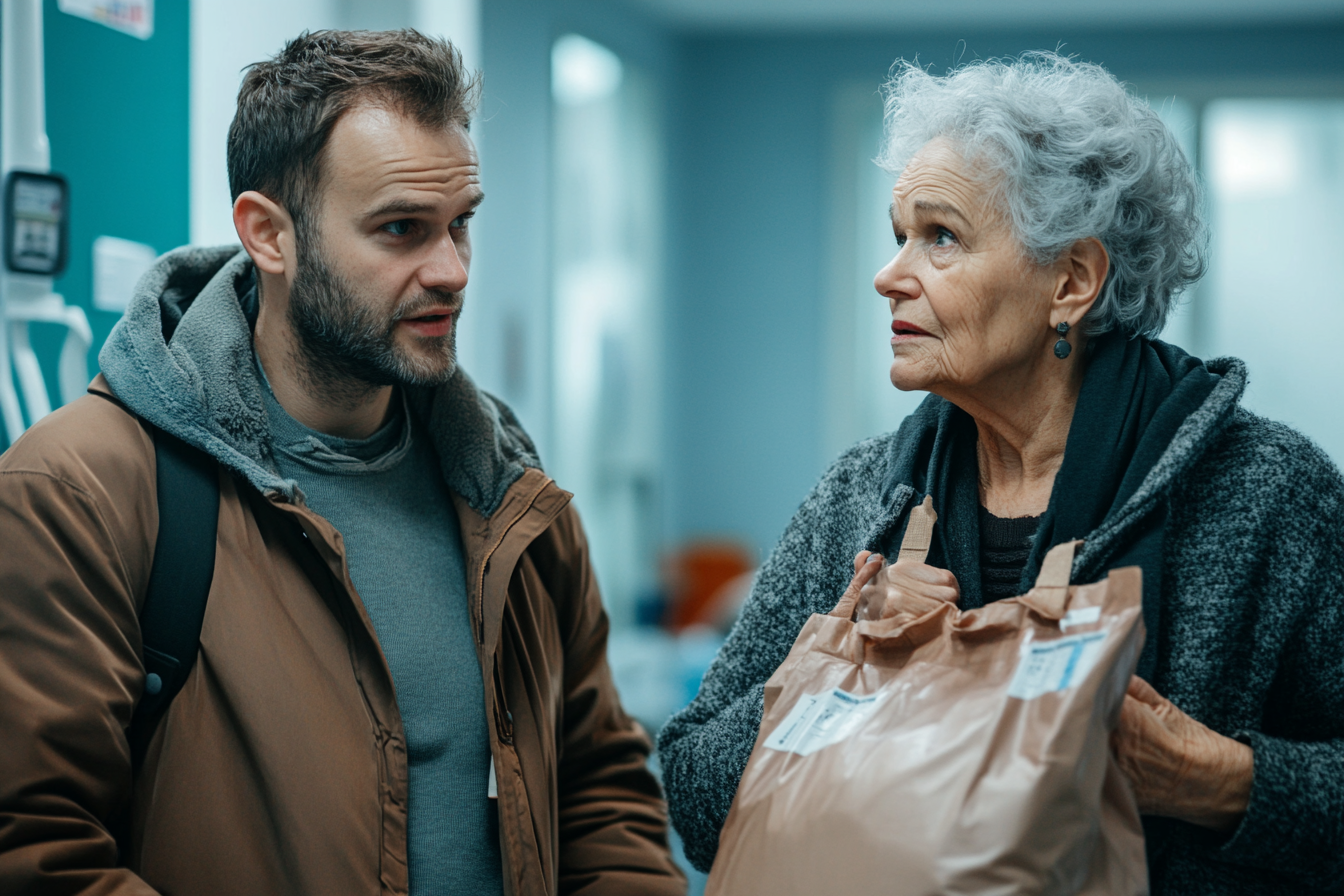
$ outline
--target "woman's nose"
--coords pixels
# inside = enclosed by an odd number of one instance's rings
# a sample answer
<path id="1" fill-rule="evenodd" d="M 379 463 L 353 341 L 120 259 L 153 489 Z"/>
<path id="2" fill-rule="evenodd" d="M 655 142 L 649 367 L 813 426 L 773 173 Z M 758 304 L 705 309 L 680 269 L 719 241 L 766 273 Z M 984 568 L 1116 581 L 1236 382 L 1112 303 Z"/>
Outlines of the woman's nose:
<path id="1" fill-rule="evenodd" d="M 898 252 L 874 277 L 874 287 L 878 293 L 893 301 L 917 298 L 920 292 L 920 285 L 918 280 L 909 269 L 903 258 L 904 253 Z"/>

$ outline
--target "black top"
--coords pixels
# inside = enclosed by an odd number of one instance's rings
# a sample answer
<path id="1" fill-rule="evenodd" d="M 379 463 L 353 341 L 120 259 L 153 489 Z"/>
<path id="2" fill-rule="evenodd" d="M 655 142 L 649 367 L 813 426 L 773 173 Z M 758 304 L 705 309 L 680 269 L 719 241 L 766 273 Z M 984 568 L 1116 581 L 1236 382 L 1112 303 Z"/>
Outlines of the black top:
<path id="1" fill-rule="evenodd" d="M 985 602 L 1014 597 L 1021 593 L 1020 581 L 1033 546 L 1033 539 L 1040 525 L 1041 516 L 1002 519 L 993 515 L 982 506 L 979 510 L 980 540 L 980 566 L 982 591 Z"/>

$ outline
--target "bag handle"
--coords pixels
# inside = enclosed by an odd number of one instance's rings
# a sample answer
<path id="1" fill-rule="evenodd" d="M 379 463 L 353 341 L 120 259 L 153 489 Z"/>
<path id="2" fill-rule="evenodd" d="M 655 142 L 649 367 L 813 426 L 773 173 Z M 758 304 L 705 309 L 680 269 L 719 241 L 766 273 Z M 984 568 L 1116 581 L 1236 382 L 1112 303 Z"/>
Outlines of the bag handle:
<path id="1" fill-rule="evenodd" d="M 927 495 L 921 504 L 912 508 L 897 560 L 901 561 L 908 560 L 924 564 L 929 552 L 934 524 L 937 519 L 937 514 L 933 509 L 932 497 Z"/>
<path id="2" fill-rule="evenodd" d="M 927 557 L 931 542 L 933 526 L 938 517 L 934 510 L 931 496 L 927 496 L 922 503 L 912 508 L 897 559 L 923 563 Z M 862 593 L 856 589 L 847 589 L 837 605 L 829 615 L 852 620 Z"/>
<path id="3" fill-rule="evenodd" d="M 1032 588 L 1022 600 L 1042 615 L 1055 620 L 1063 618 L 1068 603 L 1068 591 L 1074 558 L 1078 548 L 1084 543 L 1080 539 L 1056 545 L 1049 550 L 1043 559 L 1041 569 Z"/>

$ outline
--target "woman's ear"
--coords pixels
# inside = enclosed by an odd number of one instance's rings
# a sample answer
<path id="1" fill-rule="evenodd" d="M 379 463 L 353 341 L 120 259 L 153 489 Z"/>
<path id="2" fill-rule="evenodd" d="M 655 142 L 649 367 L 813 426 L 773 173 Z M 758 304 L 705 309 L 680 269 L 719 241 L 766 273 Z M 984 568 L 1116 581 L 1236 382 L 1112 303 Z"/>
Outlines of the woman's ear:
<path id="1" fill-rule="evenodd" d="M 1100 241 L 1093 236 L 1075 242 L 1059 261 L 1059 272 L 1056 292 L 1052 301 L 1050 324 L 1052 328 L 1064 321 L 1075 327 L 1088 312 L 1098 297 L 1105 283 L 1109 268 L 1109 254 Z"/>
<path id="2" fill-rule="evenodd" d="M 295 243 L 292 219 L 282 206 L 257 191 L 244 191 L 236 200 L 233 207 L 233 219 L 239 238 L 258 269 L 267 274 L 286 276 L 293 273 Z"/>

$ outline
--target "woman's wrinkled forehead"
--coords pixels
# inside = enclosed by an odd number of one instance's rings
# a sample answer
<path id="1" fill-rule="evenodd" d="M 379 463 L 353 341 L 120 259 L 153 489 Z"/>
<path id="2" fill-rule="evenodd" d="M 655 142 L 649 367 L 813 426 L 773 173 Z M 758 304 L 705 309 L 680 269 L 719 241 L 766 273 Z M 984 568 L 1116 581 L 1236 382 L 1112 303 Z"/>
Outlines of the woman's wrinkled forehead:
<path id="1" fill-rule="evenodd" d="M 892 220 L 898 224 L 904 219 L 918 217 L 930 212 L 962 219 L 964 224 L 977 225 L 1001 216 L 999 186 L 992 167 L 982 155 L 970 156 L 949 138 L 939 137 L 930 141 L 910 158 L 893 189 Z"/>

